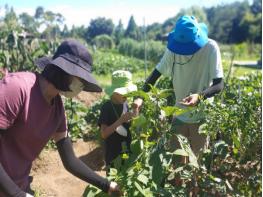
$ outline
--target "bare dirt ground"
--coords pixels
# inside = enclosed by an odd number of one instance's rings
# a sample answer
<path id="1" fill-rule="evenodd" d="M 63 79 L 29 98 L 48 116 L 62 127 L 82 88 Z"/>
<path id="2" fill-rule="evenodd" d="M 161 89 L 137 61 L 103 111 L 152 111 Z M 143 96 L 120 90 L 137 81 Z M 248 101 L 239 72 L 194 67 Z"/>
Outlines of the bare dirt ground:
<path id="1" fill-rule="evenodd" d="M 57 151 L 49 149 L 49 150 L 43 150 L 39 157 L 33 164 L 31 174 L 34 178 L 33 180 L 32 187 L 39 195 L 41 197 L 81 197 L 85 189 L 88 184 L 72 175 L 65 170 L 62 163 L 60 159 Z M 92 141 L 84 142 L 83 140 L 79 140 L 73 144 L 74 151 L 77 157 L 79 157 L 83 162 L 100 175 L 105 176 L 103 156 L 103 151 L 101 147 L 96 142 Z M 81 92 L 78 98 L 82 101 L 88 106 L 101 97 L 101 94 L 98 94 Z"/>
<path id="2" fill-rule="evenodd" d="M 104 93 L 90 93 L 82 91 L 77 97 L 78 99 L 88 106 L 90 106 L 100 98 L 102 97 Z"/>

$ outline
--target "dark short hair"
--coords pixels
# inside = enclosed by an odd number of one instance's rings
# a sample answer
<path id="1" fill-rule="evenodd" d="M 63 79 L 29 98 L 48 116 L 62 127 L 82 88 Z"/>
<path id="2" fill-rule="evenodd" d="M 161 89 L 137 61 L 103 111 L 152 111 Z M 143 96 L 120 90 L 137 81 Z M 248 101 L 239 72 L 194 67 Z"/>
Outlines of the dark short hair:
<path id="1" fill-rule="evenodd" d="M 52 64 L 48 64 L 41 73 L 42 76 L 56 87 L 56 89 L 63 91 L 70 91 L 69 84 L 70 86 L 71 81 L 70 79 L 71 75 L 70 75 L 60 68 Z"/>

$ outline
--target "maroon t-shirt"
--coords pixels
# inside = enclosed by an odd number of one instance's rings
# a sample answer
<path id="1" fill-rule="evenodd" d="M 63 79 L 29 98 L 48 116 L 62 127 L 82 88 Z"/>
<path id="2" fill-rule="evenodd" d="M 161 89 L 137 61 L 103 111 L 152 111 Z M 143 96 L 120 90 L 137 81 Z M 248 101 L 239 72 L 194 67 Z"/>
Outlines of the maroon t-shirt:
<path id="1" fill-rule="evenodd" d="M 24 190 L 28 187 L 29 183 L 28 179 L 32 164 L 32 161 L 36 158 L 55 132 L 62 132 L 67 131 L 65 113 L 62 101 L 59 95 L 53 99 L 54 101 L 51 106 L 43 97 L 39 84 L 39 74 L 28 72 L 18 72 L 16 73 L 11 73 L 2 80 L 0 80 L 0 128 L 5 130 L 0 136 L 0 161 L 7 173 L 11 178 L 20 188 Z"/>

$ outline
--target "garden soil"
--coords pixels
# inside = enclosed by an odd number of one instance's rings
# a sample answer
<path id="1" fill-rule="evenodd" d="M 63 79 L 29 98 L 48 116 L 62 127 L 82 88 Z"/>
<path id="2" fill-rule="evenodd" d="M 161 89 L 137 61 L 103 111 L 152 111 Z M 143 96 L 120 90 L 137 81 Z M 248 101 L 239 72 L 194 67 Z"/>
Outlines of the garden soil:
<path id="1" fill-rule="evenodd" d="M 34 162 L 32 167 L 31 174 L 33 177 L 32 188 L 37 192 L 36 196 L 45 197 L 81 197 L 85 189 L 88 184 L 85 182 L 75 177 L 66 171 L 61 161 L 57 150 L 49 149 L 44 149 L 40 155 Z M 85 142 L 83 140 L 79 140 L 73 144 L 74 151 L 77 157 L 79 158 L 94 171 L 103 176 L 106 176 L 104 169 L 105 167 L 103 159 L 103 151 L 101 147 L 95 141 L 91 141 Z M 89 93 L 81 92 L 78 98 L 82 101 L 88 106 L 98 99 L 103 95 L 95 93 Z"/>

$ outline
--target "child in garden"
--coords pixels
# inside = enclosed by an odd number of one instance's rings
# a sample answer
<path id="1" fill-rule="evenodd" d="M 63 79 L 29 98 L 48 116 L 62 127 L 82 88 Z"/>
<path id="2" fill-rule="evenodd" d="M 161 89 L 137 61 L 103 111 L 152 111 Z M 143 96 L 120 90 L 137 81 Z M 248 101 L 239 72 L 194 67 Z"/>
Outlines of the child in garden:
<path id="1" fill-rule="evenodd" d="M 128 71 L 121 70 L 113 71 L 112 78 L 112 84 L 110 88 L 105 92 L 111 97 L 101 106 L 101 112 L 99 117 L 98 124 L 100 128 L 101 135 L 105 142 L 105 160 L 107 168 L 111 166 L 112 168 L 112 161 L 117 158 L 120 154 L 124 152 L 129 153 L 130 151 L 131 135 L 129 129 L 131 123 L 130 122 L 131 119 L 138 114 L 138 110 L 130 112 L 125 94 L 129 93 L 133 91 L 137 91 L 137 86 L 132 83 L 132 74 Z"/>

